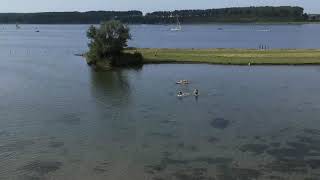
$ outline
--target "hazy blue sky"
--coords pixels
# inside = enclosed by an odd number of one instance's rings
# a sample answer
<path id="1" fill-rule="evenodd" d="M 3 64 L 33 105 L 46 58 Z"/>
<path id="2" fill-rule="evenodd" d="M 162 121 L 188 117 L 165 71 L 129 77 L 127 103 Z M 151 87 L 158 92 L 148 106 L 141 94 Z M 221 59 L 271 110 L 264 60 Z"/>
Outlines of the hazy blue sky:
<path id="1" fill-rule="evenodd" d="M 223 7 L 246 6 L 254 6 L 267 5 L 271 6 L 286 5 L 290 5 L 301 6 L 305 8 L 308 13 L 320 13 L 320 0 L 1 0 L 0 12 L 32 12 L 55 11 L 77 11 L 100 10 L 133 10 L 131 9 L 140 10 L 147 12 L 158 10 L 188 9 L 220 8 Z"/>

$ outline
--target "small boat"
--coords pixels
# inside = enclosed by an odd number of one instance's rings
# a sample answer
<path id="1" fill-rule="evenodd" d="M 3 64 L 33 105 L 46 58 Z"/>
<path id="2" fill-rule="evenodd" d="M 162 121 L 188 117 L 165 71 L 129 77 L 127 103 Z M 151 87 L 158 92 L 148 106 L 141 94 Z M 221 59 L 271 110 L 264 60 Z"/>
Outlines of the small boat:
<path id="1" fill-rule="evenodd" d="M 177 97 L 183 97 L 190 96 L 190 93 L 184 93 L 180 94 L 177 94 Z"/>
<path id="2" fill-rule="evenodd" d="M 41 31 L 37 30 L 34 32 L 38 32 L 37 33 Z"/>
<path id="3" fill-rule="evenodd" d="M 189 84 L 191 83 L 187 80 L 180 80 L 175 83 L 177 84 Z"/>
<path id="4" fill-rule="evenodd" d="M 175 28 L 171 28 L 171 31 L 181 31 L 182 29 L 178 16 L 177 17 L 177 26 Z"/>

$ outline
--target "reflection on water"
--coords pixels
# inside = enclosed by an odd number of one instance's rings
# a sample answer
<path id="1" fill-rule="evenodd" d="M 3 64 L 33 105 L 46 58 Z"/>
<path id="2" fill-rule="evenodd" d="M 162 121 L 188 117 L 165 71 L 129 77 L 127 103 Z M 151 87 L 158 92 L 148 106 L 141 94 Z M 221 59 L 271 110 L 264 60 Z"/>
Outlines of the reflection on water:
<path id="1" fill-rule="evenodd" d="M 110 95 L 117 98 L 111 98 L 116 101 L 126 99 L 126 101 L 122 102 L 123 105 L 127 104 L 130 96 L 130 85 L 126 76 L 125 72 L 119 70 L 103 72 L 104 71 L 98 72 L 91 70 L 91 75 L 90 73 L 91 81 L 91 89 L 93 96 L 95 96 L 99 101 L 103 100 L 104 102 L 108 102 L 108 99 L 103 99 L 110 97 Z M 111 106 L 115 102 L 109 102 Z"/>

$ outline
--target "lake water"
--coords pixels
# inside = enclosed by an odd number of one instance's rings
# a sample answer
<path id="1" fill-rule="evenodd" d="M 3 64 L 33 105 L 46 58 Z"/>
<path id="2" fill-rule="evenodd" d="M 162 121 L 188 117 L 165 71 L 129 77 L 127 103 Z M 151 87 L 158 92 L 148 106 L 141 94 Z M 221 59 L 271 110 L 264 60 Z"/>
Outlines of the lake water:
<path id="1" fill-rule="evenodd" d="M 320 66 L 250 66 L 182 65 L 146 65 L 140 69 L 105 72 L 95 72 L 88 67 L 82 58 L 72 55 L 86 51 L 85 25 L 70 26 L 36 25 L 28 25 L 17 31 L 13 26 L 5 26 L 0 33 L 0 173 L 0 179 L 60 179 L 157 180 L 226 180 L 277 179 L 300 180 L 306 178 L 317 179 L 320 175 Z M 272 32 L 249 31 L 253 26 L 224 25 L 222 32 L 216 30 L 219 25 L 186 26 L 181 34 L 174 35 L 166 30 L 168 26 L 132 26 L 134 37 L 132 44 L 141 47 L 204 47 L 253 47 L 257 45 L 243 40 L 244 36 L 232 39 L 237 34 L 246 33 L 248 39 L 261 38 L 269 39 L 269 33 L 279 32 L 272 42 L 281 42 L 278 46 L 287 47 L 315 48 L 320 46 L 315 34 L 320 25 L 278 26 L 271 26 Z M 191 96 L 180 99 L 175 96 L 178 91 L 191 92 L 197 87 L 201 92 L 198 98 Z M 186 87 L 174 84 L 177 79 L 189 79 L 192 83 Z M 210 33 L 210 29 L 225 36 L 204 36 L 201 40 L 193 41 L 196 37 Z M 188 36 L 188 29 L 198 33 Z M 301 41 L 297 40 L 297 33 L 301 35 Z M 35 27 L 39 29 L 39 33 L 34 33 Z M 162 38 L 166 33 L 171 38 Z M 220 39 L 221 44 L 212 39 Z M 255 30 L 263 26 L 254 26 Z"/>

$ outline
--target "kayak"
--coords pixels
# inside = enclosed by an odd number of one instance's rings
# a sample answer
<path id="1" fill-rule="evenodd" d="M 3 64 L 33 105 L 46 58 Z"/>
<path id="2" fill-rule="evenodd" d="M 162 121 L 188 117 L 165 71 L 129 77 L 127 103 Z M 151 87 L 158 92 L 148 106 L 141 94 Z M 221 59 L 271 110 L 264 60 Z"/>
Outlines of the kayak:
<path id="1" fill-rule="evenodd" d="M 190 93 L 185 93 L 181 94 L 178 94 L 177 97 L 185 97 L 190 95 Z"/>
<path id="2" fill-rule="evenodd" d="M 177 80 L 176 84 L 189 84 L 189 81 L 185 81 L 182 80 L 178 81 Z"/>

